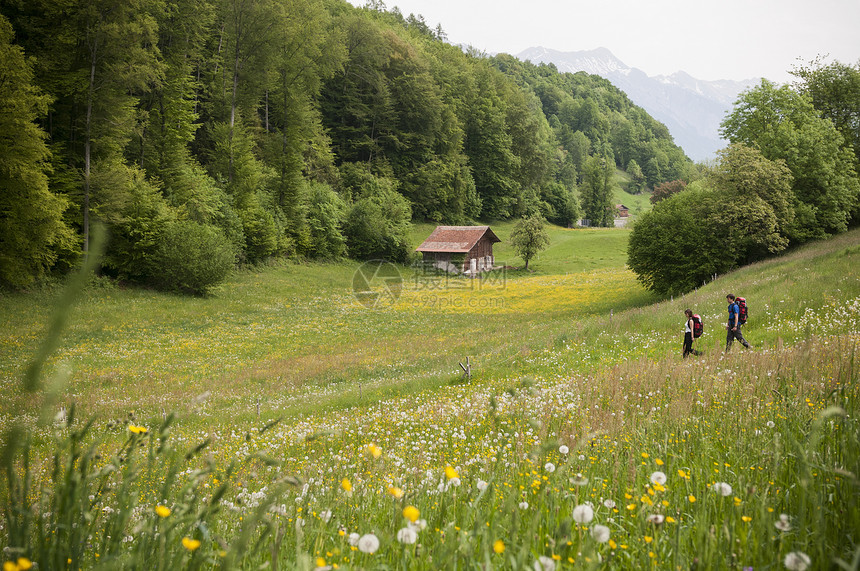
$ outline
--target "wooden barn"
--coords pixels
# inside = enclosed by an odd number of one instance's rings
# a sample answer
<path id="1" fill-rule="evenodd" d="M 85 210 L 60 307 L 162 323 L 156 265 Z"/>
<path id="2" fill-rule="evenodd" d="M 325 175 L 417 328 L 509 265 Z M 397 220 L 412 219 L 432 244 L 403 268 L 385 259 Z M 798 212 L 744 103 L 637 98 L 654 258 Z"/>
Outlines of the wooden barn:
<path id="1" fill-rule="evenodd" d="M 616 207 L 617 216 L 620 217 L 628 217 L 629 215 L 629 208 L 622 204 L 617 204 Z"/>
<path id="2" fill-rule="evenodd" d="M 424 262 L 445 271 L 465 274 L 474 276 L 481 272 L 490 270 L 494 267 L 493 244 L 501 241 L 488 226 L 438 226 L 430 235 L 415 251 L 422 252 Z"/>

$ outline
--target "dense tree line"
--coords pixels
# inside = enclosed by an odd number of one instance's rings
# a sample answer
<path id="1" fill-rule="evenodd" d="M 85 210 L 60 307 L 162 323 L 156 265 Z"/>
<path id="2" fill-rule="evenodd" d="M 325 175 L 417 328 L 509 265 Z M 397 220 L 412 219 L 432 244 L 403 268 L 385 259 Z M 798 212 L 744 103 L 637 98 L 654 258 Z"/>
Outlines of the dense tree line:
<path id="1" fill-rule="evenodd" d="M 90 250 L 90 227 L 98 221 L 110 234 L 102 272 L 130 282 L 202 293 L 235 266 L 282 256 L 408 259 L 407 233 L 411 219 L 455 223 L 538 215 L 560 224 L 571 224 L 583 211 L 598 224 L 611 223 L 611 173 L 626 168 L 642 187 L 683 177 L 690 163 L 661 126 L 604 80 L 583 74 L 559 74 L 553 66 L 535 66 L 504 56 L 490 58 L 446 43 L 442 29 L 430 29 L 421 18 L 386 9 L 380 2 L 357 9 L 339 0 L 0 0 L 0 227 L 0 285 L 23 288 L 52 272 L 64 272 Z"/>
<path id="2" fill-rule="evenodd" d="M 798 83 L 780 86 L 764 79 L 759 85 L 742 93 L 722 124 L 722 135 L 731 142 L 707 176 L 690 184 L 666 184 L 658 186 L 651 199 L 659 199 L 652 210 L 636 222 L 629 245 L 629 264 L 646 287 L 664 294 L 688 291 L 714 275 L 779 252 L 790 246 L 840 233 L 860 220 L 860 157 L 854 144 L 860 141 L 860 65 L 850 66 L 839 63 L 824 65 L 818 61 L 794 70 Z"/>

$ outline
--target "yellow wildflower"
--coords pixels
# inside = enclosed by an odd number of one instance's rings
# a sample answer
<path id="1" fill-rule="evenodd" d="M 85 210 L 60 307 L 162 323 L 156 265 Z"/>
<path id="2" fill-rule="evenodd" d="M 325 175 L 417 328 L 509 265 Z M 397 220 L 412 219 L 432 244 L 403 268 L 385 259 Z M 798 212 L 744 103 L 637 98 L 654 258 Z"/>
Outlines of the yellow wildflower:
<path id="1" fill-rule="evenodd" d="M 496 540 L 493 545 L 493 549 L 496 554 L 500 554 L 504 552 L 505 550 L 505 545 L 503 541 L 501 540 Z"/>
<path id="2" fill-rule="evenodd" d="M 419 518 L 420 514 L 419 510 L 415 507 L 410 505 L 404 508 L 402 513 L 405 518 L 414 523 Z"/>
<path id="3" fill-rule="evenodd" d="M 182 541 L 182 545 L 188 550 L 192 552 L 199 548 L 201 544 L 199 540 L 188 538 L 190 537 L 183 537 Z"/>
<path id="4" fill-rule="evenodd" d="M 159 516 L 163 518 L 167 517 L 171 514 L 171 510 L 165 506 L 161 505 L 157 505 L 159 506 L 156 506 L 155 511 Z"/>

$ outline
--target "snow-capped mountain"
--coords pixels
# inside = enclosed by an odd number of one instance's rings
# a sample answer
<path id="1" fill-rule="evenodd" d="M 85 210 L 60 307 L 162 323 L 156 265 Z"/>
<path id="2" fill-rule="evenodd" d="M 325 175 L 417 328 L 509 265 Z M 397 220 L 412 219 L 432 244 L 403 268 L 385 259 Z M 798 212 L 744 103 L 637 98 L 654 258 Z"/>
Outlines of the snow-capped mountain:
<path id="1" fill-rule="evenodd" d="M 560 72 L 576 73 L 580 71 L 601 76 L 626 93 L 631 100 L 667 126 L 675 141 L 694 160 L 712 159 L 717 151 L 728 144 L 719 137 L 719 125 L 729 111 L 740 92 L 758 83 L 759 79 L 740 81 L 725 80 L 713 81 L 699 80 L 682 71 L 666 76 L 648 76 L 641 70 L 627 66 L 604 47 L 589 51 L 563 52 L 535 46 L 522 52 L 515 57 L 535 63 L 553 63 Z"/>

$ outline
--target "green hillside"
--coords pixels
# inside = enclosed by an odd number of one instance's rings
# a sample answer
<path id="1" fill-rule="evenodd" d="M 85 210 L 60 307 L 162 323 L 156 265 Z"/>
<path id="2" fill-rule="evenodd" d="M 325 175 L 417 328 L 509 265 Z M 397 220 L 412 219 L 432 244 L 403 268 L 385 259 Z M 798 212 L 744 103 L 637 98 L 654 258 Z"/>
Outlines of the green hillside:
<path id="1" fill-rule="evenodd" d="M 39 563 L 56 550 L 86 569 L 105 562 L 127 568 L 157 547 L 175 567 L 191 567 L 209 557 L 224 567 L 453 568 L 484 560 L 505 569 L 550 565 L 597 567 L 600 560 L 622 569 L 772 567 L 801 552 L 820 568 L 851 558 L 860 539 L 860 505 L 855 501 L 860 455 L 856 352 L 860 331 L 860 231 L 856 230 L 721 277 L 682 298 L 657 302 L 622 265 L 626 231 L 552 229 L 553 244 L 529 275 L 515 272 L 497 281 L 427 281 L 401 265 L 404 282 L 397 299 L 370 310 L 356 302 L 351 287 L 357 264 L 281 264 L 237 274 L 210 298 L 190 299 L 93 282 L 69 316 L 68 330 L 42 375 L 53 383 L 68 378 L 62 398 L 44 411 L 52 419 L 61 403 L 78 405 L 74 424 L 35 425 L 42 394 L 17 396 L 16 384 L 40 339 L 57 292 L 1 297 L 3 407 L 4 442 L 15 421 L 33 425 L 32 481 L 48 484 L 82 511 L 50 511 L 45 525 L 60 525 L 60 517 L 87 518 L 100 551 L 82 550 L 73 532 L 46 544 L 30 540 L 18 553 Z M 85 488 L 72 488 L 79 479 L 52 473 L 47 451 L 78 441 L 67 437 L 91 414 L 98 415 L 82 441 L 97 443 L 89 462 L 68 463 L 68 470 L 84 471 Z M 744 332 L 756 349 L 723 354 L 725 293 L 746 296 L 751 316 Z M 705 330 L 698 359 L 681 360 L 681 327 L 686 306 L 704 316 Z M 2 530 L 5 545 L 22 538 L 18 519 Z M 458 366 L 469 357 L 473 377 L 464 379 Z M 168 432 L 163 414 L 178 412 Z M 415 228 L 416 241 L 431 228 Z M 510 225 L 493 225 L 504 236 Z"/>

